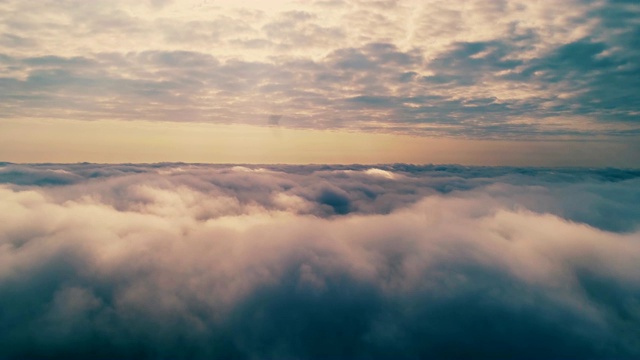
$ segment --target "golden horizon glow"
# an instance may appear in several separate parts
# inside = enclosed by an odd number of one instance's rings
[[[331,164],[432,163],[456,163],[466,165],[560,166],[607,166],[638,167],[638,146],[632,142],[608,141],[512,141],[425,137],[405,135],[356,132],[352,131],[297,129],[236,124],[187,123],[169,122],[108,120],[83,121],[79,120],[23,120],[4,120],[0,133],[0,161],[25,163],[42,162],[68,163],[75,162],[120,163],[186,162],[199,163],[239,163],[254,164],[279,163],[300,164],[323,163]]]

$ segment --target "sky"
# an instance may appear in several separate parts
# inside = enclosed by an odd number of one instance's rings
[[[456,163],[476,165],[639,167],[640,159],[640,4],[634,0],[500,1],[412,1],[374,0],[270,1],[184,0],[116,1],[44,0],[35,4],[16,0],[1,0],[0,5],[0,160],[15,162],[152,162],[173,161],[219,163]]]
[[[302,1],[174,0],[0,0],[0,359],[640,359],[640,23],[639,0],[331,0]]]

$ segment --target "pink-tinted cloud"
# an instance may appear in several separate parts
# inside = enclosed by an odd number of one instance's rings
[[[141,358],[350,357],[502,357],[634,358],[640,353],[635,330],[640,320],[637,304],[640,287],[640,215],[636,206],[638,174],[634,171],[436,167],[252,167],[195,166],[189,165],[121,166],[79,165],[3,166],[0,193],[0,267],[1,311],[0,352],[4,357],[137,357]],[[52,179],[71,174],[83,179],[62,183]]]

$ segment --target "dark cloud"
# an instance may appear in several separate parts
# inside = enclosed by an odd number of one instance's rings
[[[280,123],[281,118],[282,120],[282,115],[279,115],[273,114],[268,116],[268,124],[278,126]]]
[[[55,185],[66,185],[75,183],[84,180],[83,177],[65,170],[59,169],[52,170],[46,169],[35,169],[31,167],[19,166],[8,166],[0,167],[0,183],[7,183],[23,185],[36,185],[40,186]]]
[[[4,162],[0,168],[0,292],[0,358],[389,358],[637,358],[640,353],[638,302],[640,298],[639,171],[618,169],[493,168],[440,165],[322,166],[226,166],[183,164],[123,165],[74,164],[15,165]]]

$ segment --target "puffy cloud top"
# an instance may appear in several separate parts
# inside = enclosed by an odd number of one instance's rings
[[[638,358],[640,354],[640,208],[640,172],[633,170],[604,170],[390,165],[373,168],[362,166],[225,166],[174,164],[136,165],[4,165],[0,170],[0,358],[353,358]]]

